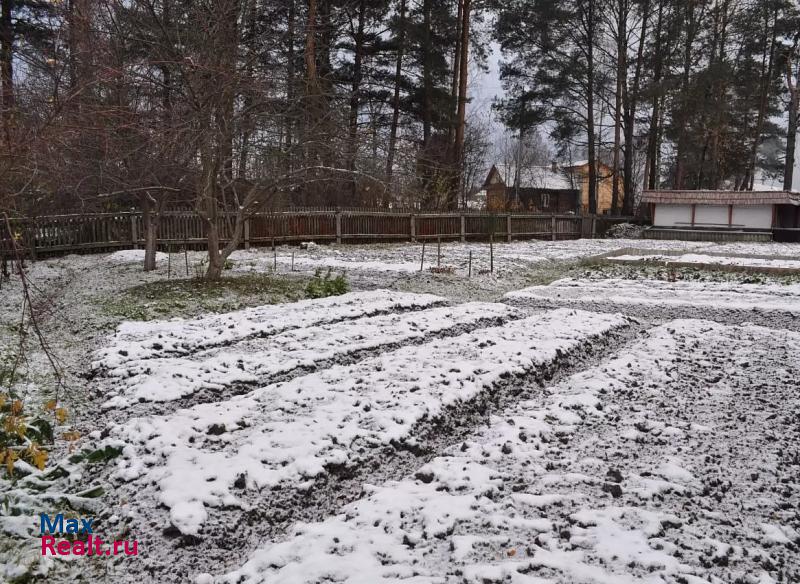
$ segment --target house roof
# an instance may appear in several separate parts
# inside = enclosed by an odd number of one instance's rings
[[[520,189],[576,190],[580,186],[581,176],[576,176],[568,170],[561,168],[553,170],[552,166],[527,166],[520,169],[519,184]],[[515,187],[516,172],[513,165],[495,164],[489,174],[486,183],[488,184],[496,173],[507,187]]]
[[[642,198],[642,203],[679,204],[730,205],[793,205],[800,206],[800,193],[781,191],[722,191],[700,190],[667,190],[663,191],[644,191]]]

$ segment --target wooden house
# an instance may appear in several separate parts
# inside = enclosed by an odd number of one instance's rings
[[[486,208],[491,211],[523,210],[538,213],[566,213],[589,214],[589,164],[587,160],[564,166],[554,164],[546,166],[530,166],[522,168],[518,174],[513,167],[498,164],[493,165],[484,183],[486,194]],[[598,166],[597,197],[597,213],[602,214],[610,212],[612,199],[612,175],[611,168],[601,162]],[[620,184],[620,201],[622,197],[622,188]]]

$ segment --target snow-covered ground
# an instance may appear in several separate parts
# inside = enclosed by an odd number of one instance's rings
[[[506,294],[506,298],[513,302],[523,302],[527,300],[550,300],[561,303],[604,302],[621,305],[640,304],[659,306],[687,306],[747,310],[781,311],[792,313],[800,312],[800,285],[780,285],[677,281],[628,280],[610,279],[601,282],[576,279],[562,279],[545,286],[534,286]]]
[[[109,399],[103,407],[126,407],[132,402],[177,400],[203,389],[222,391],[234,384],[252,384],[292,370],[313,368],[319,363],[369,350],[421,340],[431,335],[505,321],[515,312],[507,305],[477,302],[457,306],[350,319],[333,323],[289,329],[273,335],[266,335],[262,327],[255,327],[260,336],[245,335],[239,342],[222,347],[199,350],[186,357],[157,357],[143,356],[119,364],[113,353],[106,351],[96,365],[107,369]],[[348,297],[357,300],[365,315],[387,307],[421,308],[444,302],[442,298],[429,295],[392,294],[392,303],[377,300],[385,291],[333,297],[340,300]],[[302,318],[308,323],[336,320],[340,317],[328,301],[305,302]],[[189,347],[188,338],[197,338],[198,334],[185,331],[170,333],[182,347]],[[127,345],[130,341],[118,342],[115,337],[114,345]],[[184,323],[171,323],[175,328],[184,327]],[[279,323],[287,327],[290,322],[287,318]],[[377,301],[364,302],[371,297]],[[160,339],[164,333],[154,335]]]
[[[453,267],[459,274],[467,274],[471,253],[473,275],[491,268],[490,247],[488,243],[442,243],[439,253],[436,242],[427,242],[423,258],[422,243],[410,243],[375,246],[313,246],[308,249],[290,248],[278,248],[274,254],[271,250],[254,248],[249,251],[236,251],[232,257],[235,271],[261,271],[272,268],[275,263],[283,270],[290,269],[292,262],[296,271],[311,271],[330,268],[335,271],[409,274],[439,266]],[[766,255],[789,259],[800,260],[800,246],[793,244],[769,243],[739,243],[717,244],[712,243],[662,240],[586,239],[569,241],[516,241],[509,243],[501,242],[493,244],[494,268],[499,275],[509,275],[532,264],[575,261],[628,248],[649,250],[655,253],[660,251],[681,252],[701,252],[731,255]]]
[[[587,309],[621,311],[641,317],[660,319],[689,316],[694,317],[709,315],[726,322],[751,322],[763,325],[766,319],[780,328],[800,329],[800,284],[749,284],[732,281],[722,282],[606,279],[597,280],[565,278],[544,286],[534,286],[508,293],[504,296],[511,304],[550,308],[561,306],[569,306]]]
[[[780,258],[774,258],[729,257],[701,254],[659,255],[654,253],[645,255],[624,254],[608,258],[608,261],[625,263],[636,262],[647,262],[662,263],[667,265],[674,264],[696,264],[710,266],[732,266],[746,268],[765,269],[800,270],[800,259]]]
[[[275,253],[265,248],[234,252],[232,259],[235,271],[261,271],[272,268],[275,263],[283,270],[290,269],[292,262],[296,271],[311,271],[330,268],[335,271],[411,274],[437,267],[452,267],[460,275],[468,274],[471,254],[473,276],[493,268],[498,275],[506,276],[534,264],[572,261],[646,243],[646,247],[655,251],[684,251],[714,247],[710,243],[674,241],[599,240],[548,241],[535,241],[499,242],[490,247],[488,243],[461,243],[445,242],[438,248],[436,242],[427,242],[424,251],[421,242],[379,246],[314,246],[308,249],[279,248]],[[777,244],[763,244],[773,250],[783,249]]]
[[[655,328],[599,365],[543,389],[540,394],[492,417],[491,423],[402,480],[367,487],[365,496],[326,521],[296,525],[286,540],[264,545],[239,569],[212,581],[233,583],[388,582],[651,583],[792,582],[800,578],[799,458],[798,453],[800,402],[795,378],[800,361],[800,335],[756,327],[729,327],[706,321],[680,320]],[[794,445],[785,451],[780,432],[789,431]]]
[[[414,443],[414,431],[420,420],[439,417],[445,409],[459,402],[466,403],[511,375],[520,375],[550,362],[563,353],[570,352],[587,339],[628,324],[623,317],[561,310],[421,345],[401,348],[348,366],[337,366],[281,383],[266,386],[228,400],[202,404],[164,416],[137,418],[110,429],[109,444],[125,448],[115,475],[122,480],[158,484],[159,502],[170,509],[169,521],[183,534],[197,535],[208,516],[208,507],[244,505],[232,490],[237,479],[256,492],[284,483],[300,483],[302,488],[311,488],[314,479],[331,467],[353,467],[371,451],[388,445]],[[502,312],[489,306],[489,314]]]
[[[580,260],[629,249],[631,255],[698,255],[724,261],[800,262],[800,246],[624,240],[575,241],[495,243],[491,275],[488,243],[443,243],[438,263],[436,243],[426,245],[424,270],[420,273],[421,244],[338,246],[236,252],[226,276],[243,279],[272,274],[302,291],[316,268],[345,271],[354,291],[342,296],[277,304],[270,292],[240,300],[233,291],[209,313],[199,296],[171,301],[176,265],[184,272],[184,256],[159,259],[155,273],[141,273],[139,252],[60,258],[33,263],[29,270],[45,333],[65,367],[68,425],[82,434],[75,444],[56,442],[49,475],[28,467],[29,477],[15,484],[0,478],[0,490],[13,504],[0,508],[0,580],[23,575],[31,563],[52,582],[424,583],[779,583],[800,581],[800,392],[800,282],[788,276],[715,273],[686,267],[661,273],[659,266],[580,264]],[[96,518],[99,533],[137,539],[143,552],[137,558],[40,560],[35,512],[66,505]],[[18,282],[2,283],[0,347],[14,346],[21,298]],[[156,321],[120,320],[117,310],[136,315],[151,302],[166,314]],[[21,385],[33,405],[44,374]],[[47,360],[32,348],[28,368],[46,373]],[[148,294],[157,283],[157,293],[130,307],[130,289]],[[455,268],[452,273],[431,273],[437,263]],[[203,256],[190,251],[192,266]]]
[[[442,303],[445,299],[431,295],[416,295],[379,290],[369,292],[353,293],[311,301],[304,301],[287,305],[268,305],[220,315],[212,315],[186,320],[142,322],[126,322],[121,324],[109,345],[99,352],[99,359],[93,364],[93,368],[112,368],[132,361],[168,355],[187,355],[197,350],[224,345],[255,337],[265,337],[289,330],[317,324],[328,323],[371,314],[385,313],[393,310],[420,308]]]

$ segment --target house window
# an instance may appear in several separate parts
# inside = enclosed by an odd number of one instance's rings
[[[541,196],[541,204],[542,208],[549,208],[550,202],[550,195],[547,193],[543,193]]]

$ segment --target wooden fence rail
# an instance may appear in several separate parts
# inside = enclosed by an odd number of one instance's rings
[[[441,240],[481,240],[510,241],[514,239],[543,239],[552,241],[602,235],[607,228],[626,219],[587,216],[468,213],[401,213],[380,211],[293,210],[289,211],[256,214],[247,220],[241,245],[245,247],[305,241],[358,242]],[[142,214],[137,212],[49,216],[13,220],[14,235],[32,256],[143,247],[145,230]],[[204,222],[193,212],[166,212],[161,215],[157,240],[160,247],[175,246],[203,247],[205,240]],[[218,220],[222,239],[227,242],[233,229],[234,214],[224,215]]]

